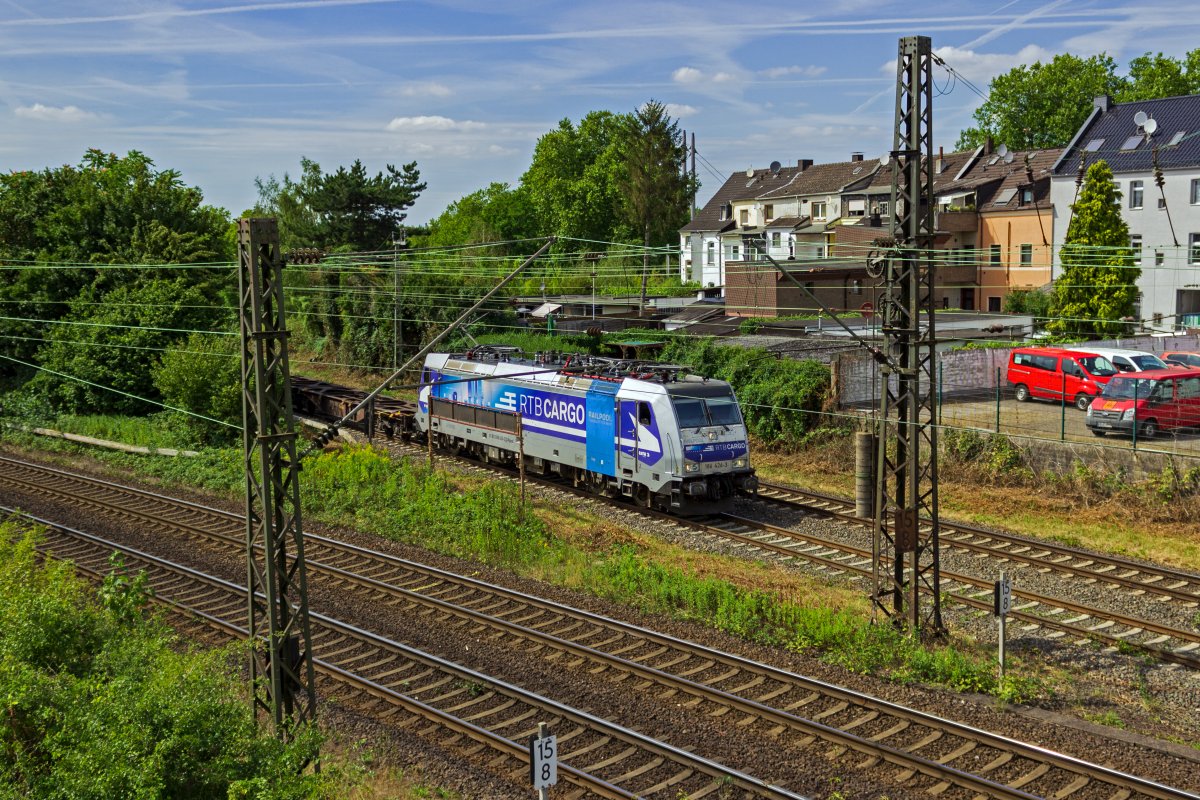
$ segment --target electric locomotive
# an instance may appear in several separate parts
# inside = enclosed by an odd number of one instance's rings
[[[705,513],[721,509],[737,493],[753,493],[758,485],[749,460],[747,430],[730,384],[689,374],[686,368],[649,362],[541,352],[528,359],[516,347],[482,346],[461,354],[434,353],[424,361],[415,425],[438,446],[500,463],[514,464],[523,452],[528,471],[558,475],[597,494],[627,498],[640,505],[678,513]]]

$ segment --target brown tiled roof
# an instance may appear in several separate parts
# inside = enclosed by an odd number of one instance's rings
[[[768,169],[753,170],[749,176],[746,171],[739,171],[730,176],[692,220],[680,229],[681,233],[696,231],[724,231],[729,229],[735,224],[733,220],[720,221],[720,211],[722,206],[736,201],[754,199],[760,196],[765,190],[769,191],[784,185],[794,179],[800,172],[800,167],[783,167],[776,175]]]
[[[868,180],[879,166],[879,162],[875,161],[850,161],[825,164],[815,164],[784,185],[767,191],[759,195],[759,199],[765,200],[816,194],[830,194],[838,192],[850,184]]]
[[[789,217],[780,217],[772,220],[764,227],[771,228],[779,228],[790,227],[794,228],[803,224],[807,224],[809,220],[809,216],[793,216]]]
[[[1049,209],[1050,179],[1054,166],[1062,152],[1062,148],[1054,148],[1045,150],[1014,153],[1014,157],[1003,180],[993,188],[989,187],[985,195],[977,197],[977,208],[980,212],[1029,210],[1034,205],[1021,205],[1019,196],[1022,189],[1033,183],[1035,204],[1041,209]],[[1004,203],[996,203],[1003,198]],[[1028,154],[1028,170],[1026,159]]]

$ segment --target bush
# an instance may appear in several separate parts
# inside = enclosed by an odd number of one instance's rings
[[[182,414],[184,425],[195,432],[202,441],[227,441],[238,434],[237,429],[211,421],[216,420],[240,427],[242,414],[240,343],[238,337],[194,333],[181,345],[169,348],[153,371],[153,382],[166,404],[189,414],[206,417],[210,420]]]
[[[340,777],[335,769],[316,775],[299,769],[316,753],[321,736],[310,728],[289,745],[259,733],[231,664],[241,647],[185,651],[161,625],[140,613],[148,596],[142,579],[116,573],[105,582],[103,605],[65,562],[40,562],[32,535],[21,535],[10,524],[0,524],[0,699],[0,798],[95,799],[168,797],[201,798],[251,797],[266,800],[334,797]]]

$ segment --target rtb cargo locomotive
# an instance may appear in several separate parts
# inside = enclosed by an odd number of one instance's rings
[[[482,346],[463,354],[429,354],[424,363],[415,426],[439,447],[466,452],[488,461],[515,464],[518,452],[524,452],[528,471],[558,475],[594,492],[677,513],[702,513],[723,506],[736,492],[753,492],[758,486],[749,459],[746,428],[736,399],[727,382],[689,375],[684,368],[644,362],[575,355],[541,354],[525,359],[515,347]]]

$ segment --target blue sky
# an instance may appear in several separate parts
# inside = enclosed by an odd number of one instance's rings
[[[873,157],[890,148],[895,54],[900,35],[929,34],[936,53],[982,90],[996,73],[1064,51],[1083,55],[1106,51],[1124,68],[1131,57],[1150,50],[1177,56],[1200,44],[1200,20],[1194,0],[1158,3],[1003,0],[955,3],[956,17],[944,16],[947,5],[850,0],[742,4],[701,2],[526,0],[411,2],[403,0],[215,0],[108,0],[104,3],[0,0],[0,169],[28,169],[77,162],[89,146],[121,153],[136,148],[204,190],[207,200],[239,214],[255,201],[254,177],[298,171],[301,155],[330,168],[361,158],[371,170],[416,160],[429,188],[410,212],[411,222],[426,222],[459,197],[495,181],[515,183],[527,166],[537,138],[566,117],[577,120],[591,110],[630,111],[652,97],[669,105],[685,129],[696,132],[703,201],[731,171],[805,158],[846,161],[855,149]],[[935,144],[950,148],[980,97],[939,70],[935,103]]]

